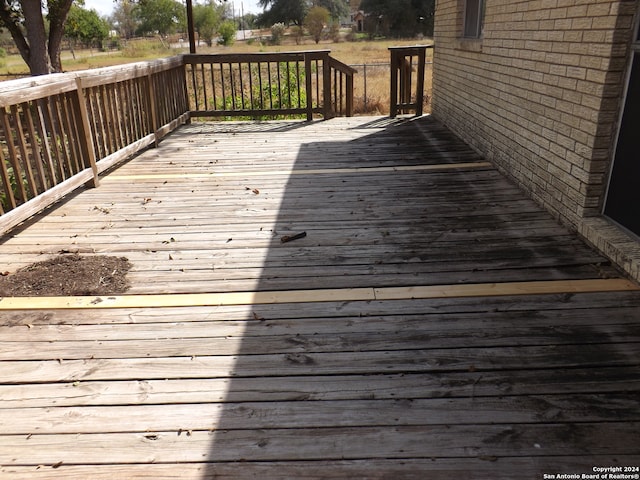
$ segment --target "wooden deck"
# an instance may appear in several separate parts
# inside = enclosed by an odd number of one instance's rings
[[[62,253],[123,255],[132,261],[131,288],[126,296],[60,298],[0,298],[0,477],[14,479],[207,479],[211,478],[540,479],[546,474],[594,474],[594,467],[640,466],[640,289],[624,279],[601,257],[547,215],[479,156],[428,117],[394,120],[364,117],[317,122],[219,123],[187,125],[148,151],[103,177],[99,188],[84,190],[4,239],[0,247],[0,264],[5,272]],[[303,232],[307,236],[284,244],[280,238]]]

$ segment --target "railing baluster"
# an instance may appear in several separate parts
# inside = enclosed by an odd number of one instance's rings
[[[12,207],[15,207],[15,201],[19,200],[23,202],[27,199],[27,194],[22,181],[22,172],[20,164],[18,161],[18,155],[13,136],[13,129],[9,117],[4,108],[0,108],[0,123],[1,121],[5,132],[5,140],[8,150],[14,181],[12,186],[12,182],[6,183],[6,188],[11,191],[14,184],[16,191],[12,192],[12,198],[14,194],[16,199],[12,199]]]
[[[51,149],[51,143],[48,138],[48,131],[46,127],[47,117],[46,111],[47,111],[47,99],[40,99],[36,101],[38,117],[37,129],[40,138],[42,142],[45,164],[47,167],[49,189],[57,184],[56,168],[54,164],[55,156]]]
[[[64,129],[66,133],[66,142],[68,145],[70,157],[70,162],[72,166],[71,173],[72,175],[79,172],[83,169],[82,162],[82,154],[79,152],[77,123],[74,114],[73,103],[71,98],[72,92],[61,95],[61,100],[63,115]]]
[[[203,99],[203,103],[204,109],[206,109],[208,104],[207,85],[207,84],[205,76],[205,65],[204,63],[200,65],[201,79],[202,83]]]
[[[192,64],[189,69],[191,79],[192,87],[192,93],[195,104],[195,110],[202,110],[199,100],[198,89],[197,81],[196,76],[197,75],[196,70],[197,66]]]
[[[14,193],[4,153],[2,148],[0,148],[0,176],[2,180],[4,196],[5,196],[4,200],[6,205],[3,206],[3,211],[10,210],[16,208],[17,204]],[[10,135],[10,130],[6,130],[5,126],[5,139]],[[0,115],[4,118],[4,108],[0,108]],[[11,161],[11,154],[9,151],[9,158]]]
[[[213,103],[210,109],[215,110],[217,109],[217,91],[215,78],[214,65],[213,63],[209,63],[209,65],[211,81],[212,97]]]
[[[34,104],[30,103],[31,104],[24,104],[23,110],[26,120],[34,164],[37,175],[38,187],[35,192],[36,195],[43,192],[48,189],[48,185],[43,166],[44,156],[41,151],[39,142],[39,138],[36,132],[33,116],[33,112],[36,108]]]
[[[33,173],[32,162],[28,154],[26,137],[24,132],[23,123],[20,112],[25,113],[25,108],[29,108],[27,104],[21,104],[20,110],[17,105],[12,105],[11,108],[12,115],[15,120],[15,129],[18,142],[18,148],[20,152],[20,157],[24,166],[25,179],[29,190],[27,194],[30,198],[37,195],[38,191]]]

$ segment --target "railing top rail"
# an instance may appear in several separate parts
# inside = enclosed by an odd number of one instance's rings
[[[315,59],[327,58],[331,50],[313,50],[311,51],[272,52],[237,53],[221,54],[184,54],[183,59],[184,63],[188,64],[207,63],[252,62],[257,62],[289,60],[298,60],[306,58]]]
[[[183,65],[183,56],[179,55],[149,62],[140,62],[68,73],[57,73],[35,77],[31,77],[0,82],[0,107],[4,107],[68,92],[77,88],[76,80],[81,79],[84,87],[89,87],[118,82],[132,79],[167,70]]]
[[[430,44],[428,45],[424,45],[402,46],[396,46],[388,47],[388,50],[422,50],[427,49],[434,48],[434,44]]]
[[[349,75],[353,75],[357,73],[357,69],[353,68],[353,67],[342,62],[332,57],[330,57],[331,66],[344,73]]]
[[[38,77],[33,77],[11,80],[0,83],[0,109],[8,106],[43,98],[68,92],[76,89],[76,76],[73,74],[65,74],[61,73]]]

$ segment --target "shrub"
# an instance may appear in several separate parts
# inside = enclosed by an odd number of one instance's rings
[[[271,28],[271,40],[272,44],[276,45],[280,45],[284,36],[285,30],[286,32],[286,27],[284,23],[275,23]]]
[[[237,29],[236,23],[231,20],[226,20],[222,22],[218,29],[218,32],[220,37],[218,41],[219,44],[227,46],[231,46],[235,41],[236,37]]]

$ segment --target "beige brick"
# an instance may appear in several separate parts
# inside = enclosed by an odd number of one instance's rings
[[[563,19],[567,18],[568,14],[568,9],[566,8],[555,8],[549,12],[549,18],[552,19]]]
[[[616,17],[610,16],[605,17],[594,17],[591,23],[591,28],[596,29],[612,29],[616,27],[618,20]],[[629,24],[630,27],[630,21]]]
[[[588,6],[584,5],[579,5],[577,6],[573,6],[568,8],[567,11],[567,17],[574,18],[583,18],[587,16],[587,14]]]
[[[612,16],[610,15],[616,16],[615,12],[612,13],[612,2],[594,2],[588,6],[587,15],[590,16]],[[615,7],[613,10],[616,10]]]
[[[594,19],[587,17],[576,17],[571,20],[571,28],[575,30],[585,30],[593,28]]]

